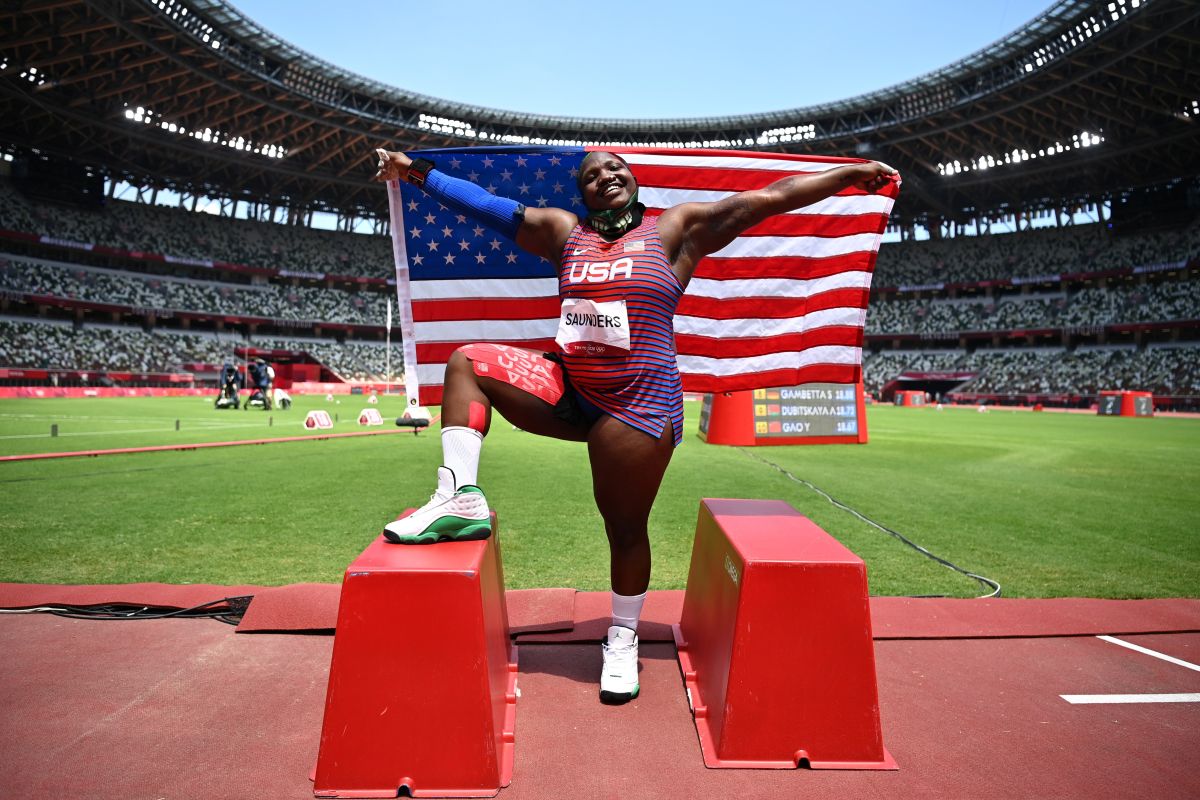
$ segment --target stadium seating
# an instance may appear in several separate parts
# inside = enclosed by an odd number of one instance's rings
[[[391,272],[390,238],[218,217],[182,209],[114,201],[100,212],[46,205],[28,200],[0,179],[0,227],[19,233],[202,261],[228,262],[259,268],[259,273],[203,268],[184,262],[110,260],[53,242],[0,251],[0,291],[8,317],[0,320],[0,366],[127,371],[175,371],[187,364],[218,364],[230,358],[235,345],[305,352],[348,381],[402,380],[402,349],[394,343],[389,376],[384,343],[344,326],[336,341],[322,325],[381,327],[391,292],[383,281]],[[978,374],[957,391],[991,395],[1085,395],[1112,388],[1148,389],[1160,395],[1200,395],[1200,344],[1174,335],[1104,346],[1104,339],[1069,342],[1066,333],[1126,324],[1200,321],[1200,277],[1181,266],[1200,258],[1200,223],[1181,229],[1114,238],[1100,225],[1044,229],[1007,234],[883,245],[873,283],[879,290],[867,310],[864,374],[867,390],[876,392],[902,372],[964,371]],[[265,333],[167,329],[160,322],[178,312],[264,319]],[[129,308],[125,315],[77,314],[75,323],[48,315],[30,295]],[[1013,331],[1055,331],[1037,347],[1002,348],[1012,337],[987,338]],[[341,281],[302,285],[288,271],[373,277],[369,284]],[[974,332],[969,347],[933,350],[908,344],[909,339],[950,340]],[[1174,268],[1109,278],[1093,276],[1095,272],[1166,264]],[[979,283],[1014,278],[1045,278],[1002,289]],[[121,326],[130,316],[144,327]],[[887,338],[908,337],[902,345]]]

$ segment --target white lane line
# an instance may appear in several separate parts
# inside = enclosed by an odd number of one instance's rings
[[[1194,664],[1141,646],[1133,643],[1124,641],[1114,637],[1105,635],[1101,635],[1096,638],[1148,655],[1196,671],[1200,671],[1200,665]]]
[[[1176,694],[1110,694],[1088,695],[1059,695],[1067,702],[1073,704],[1119,704],[1142,703],[1195,703],[1200,702],[1200,693],[1178,693]]]

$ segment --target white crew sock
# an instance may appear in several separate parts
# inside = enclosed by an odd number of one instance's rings
[[[636,632],[641,612],[646,596],[645,592],[638,595],[630,596],[621,595],[613,591],[612,596],[612,624],[628,628]]]
[[[459,426],[442,427],[441,436],[443,451],[443,464],[454,472],[456,490],[465,485],[476,485],[478,478],[478,467],[483,437],[482,433],[472,428]]]

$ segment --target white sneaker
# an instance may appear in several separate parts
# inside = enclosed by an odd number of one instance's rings
[[[382,533],[389,542],[404,544],[426,544],[444,541],[462,541],[487,539],[490,535],[490,512],[484,493],[476,486],[463,486],[456,490],[454,474],[449,468],[443,466],[438,468],[438,488],[426,505],[409,515],[386,525]]]
[[[638,640],[635,632],[629,628],[614,625],[609,627],[606,641],[602,643],[603,663],[600,697],[601,703],[613,705],[625,703],[638,696],[640,687],[638,681]]]

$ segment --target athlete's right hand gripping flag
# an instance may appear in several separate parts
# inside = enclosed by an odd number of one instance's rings
[[[676,347],[685,392],[721,392],[818,382],[855,383],[861,378],[861,345],[870,285],[882,235],[899,189],[899,178],[875,195],[851,187],[811,206],[767,219],[700,263],[675,316]],[[552,352],[559,313],[556,266],[521,251],[514,242],[443,206],[413,186],[393,183],[392,228],[404,236],[396,249],[398,290],[402,314],[410,291],[415,354],[406,344],[406,373],[415,358],[423,403],[439,403],[445,364],[456,347],[473,342],[496,342]],[[627,160],[639,186],[639,198],[652,214],[684,202],[714,202],[736,192],[760,188],[788,175],[824,170],[862,160],[731,151],[625,148],[501,147],[423,151],[440,170],[532,207],[559,206],[583,216],[586,212],[575,186],[578,165],[588,149],[617,153]]]

